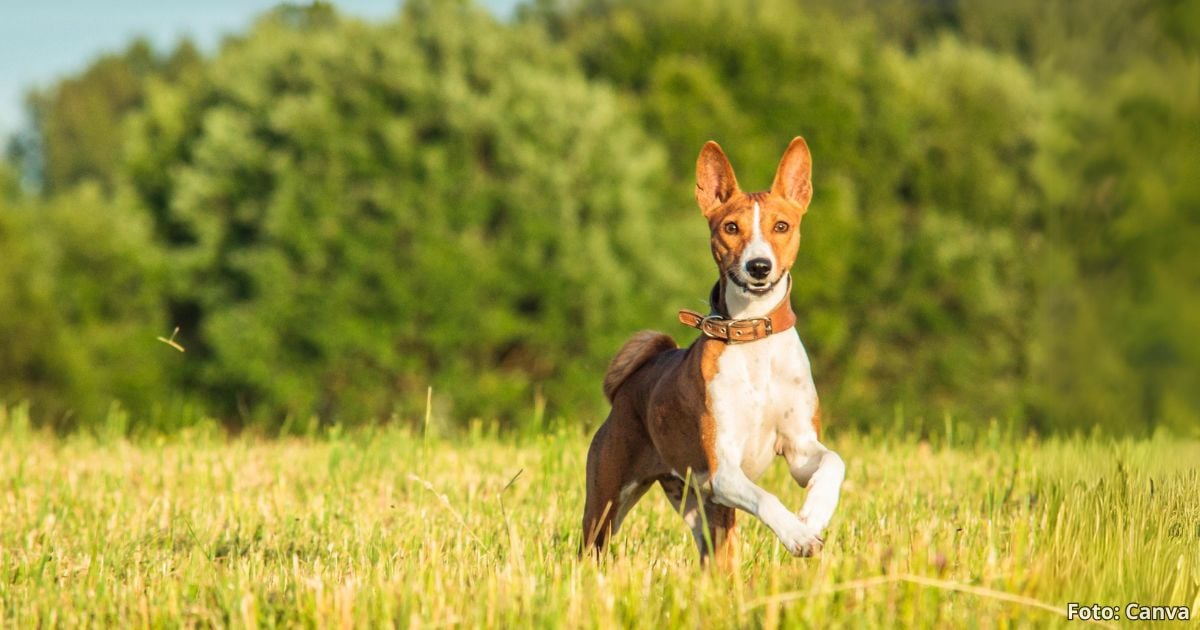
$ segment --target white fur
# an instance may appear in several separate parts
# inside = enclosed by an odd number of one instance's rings
[[[771,262],[772,270],[776,268],[777,263],[773,250],[763,235],[761,223],[761,210],[757,201],[753,203],[753,223],[751,240],[744,250],[738,262],[738,269],[737,273],[742,274],[742,278],[749,283],[759,283],[763,281],[750,278],[745,274],[746,263],[756,258],[766,258]]]
[[[782,278],[763,295],[756,295],[732,283],[727,284],[725,295],[725,304],[731,319],[741,319],[763,317],[769,314],[773,308],[786,298],[789,286],[785,278]]]
[[[715,451],[717,465],[712,478],[712,492],[716,502],[750,512],[769,526],[792,554],[808,555],[820,549],[821,535],[836,507],[845,469],[840,458],[818,441],[812,422],[818,403],[807,354],[795,330],[790,329],[750,343],[728,345],[719,359],[717,373],[708,386],[716,427]],[[763,474],[776,454],[786,457],[794,478],[810,490],[799,516],[790,512],[776,497],[753,483]],[[782,282],[761,298],[729,284],[724,297],[732,318],[762,317],[771,311],[786,295],[786,282]]]

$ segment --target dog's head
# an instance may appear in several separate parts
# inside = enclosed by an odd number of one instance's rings
[[[712,253],[722,275],[753,296],[766,294],[784,277],[794,263],[800,240],[800,222],[811,200],[811,156],[804,138],[795,137],[786,149],[777,170],[771,189],[765,192],[745,193],[739,189],[733,169],[719,145],[711,141],[705,144],[698,158],[696,199],[710,225]]]

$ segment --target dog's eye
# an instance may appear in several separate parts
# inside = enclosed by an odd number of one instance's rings
[[[729,234],[737,234],[739,230],[738,225],[733,222],[729,222],[723,225],[724,231]]]
[[[789,224],[783,221],[778,221],[774,227],[774,231],[780,233],[787,232],[790,228]]]

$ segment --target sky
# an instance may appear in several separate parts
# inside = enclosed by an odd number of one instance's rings
[[[169,50],[183,37],[189,37],[206,53],[214,52],[223,35],[244,30],[258,14],[278,4],[276,0],[0,0],[0,143],[25,122],[24,95],[30,88],[47,86],[59,78],[79,71],[100,54],[122,50],[135,37],[144,36],[159,50]],[[343,12],[369,19],[380,19],[396,14],[401,0],[335,0],[334,4]],[[483,0],[483,4],[499,15],[510,15],[518,0]]]

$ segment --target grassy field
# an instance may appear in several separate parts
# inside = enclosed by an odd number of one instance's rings
[[[602,562],[577,561],[586,437],[576,431],[523,439],[467,435],[454,440],[427,440],[398,429],[301,439],[225,438],[216,432],[193,431],[165,440],[51,436],[28,429],[22,415],[0,413],[0,626],[364,626],[801,627],[976,627],[1077,626],[1060,615],[1068,603],[1200,605],[1200,443],[1166,439],[1033,441],[986,432],[966,445],[831,433],[826,440],[847,462],[848,481],[823,554],[816,559],[792,559],[761,523],[741,517],[740,565],[732,575],[699,570],[689,533],[656,490],[646,496]],[[803,494],[779,464],[762,483],[798,509]]]

